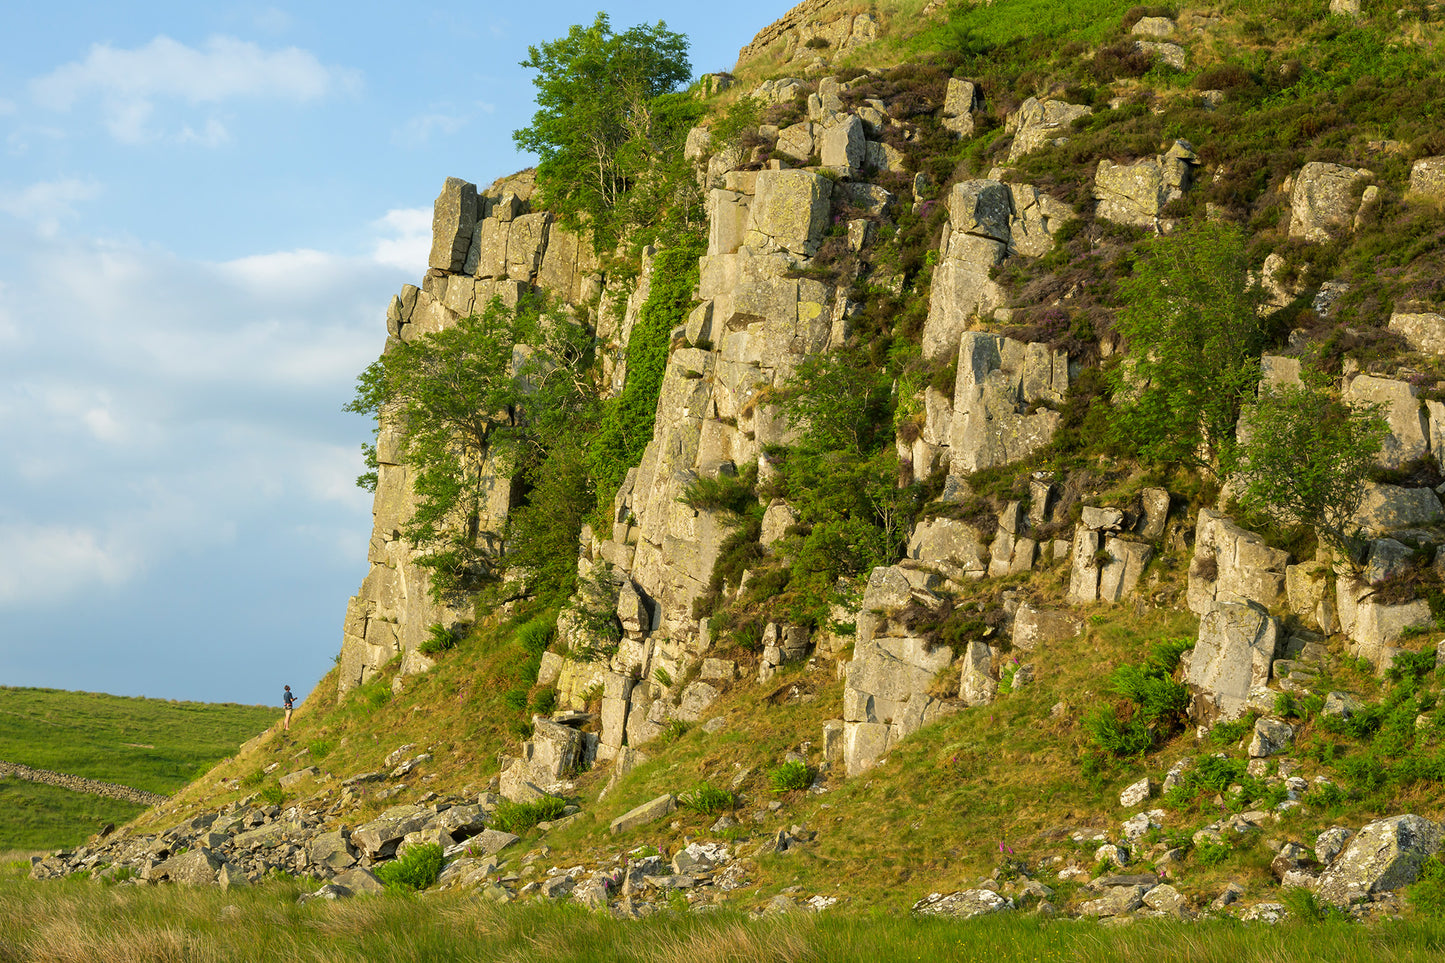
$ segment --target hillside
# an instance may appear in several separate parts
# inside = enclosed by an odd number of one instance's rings
[[[386,308],[387,351],[361,378],[350,409],[378,417],[364,484],[376,493],[368,577],[348,604],[337,666],[302,707],[292,734],[268,733],[119,835],[36,863],[32,873],[245,885],[276,872],[310,876],[330,899],[410,881],[502,901],[563,900],[628,916],[686,908],[772,912],[869,908],[963,917],[1022,910],[1087,917],[1385,918],[1444,911],[1445,721],[1435,652],[1445,641],[1445,291],[1445,75],[1437,4],[1232,2],[1148,9],[1115,2],[856,3],[802,3],[745,49],[735,70],[674,91],[679,39],[656,29],[591,27],[597,47],[653,71],[613,91],[563,39],[538,49],[537,168],[482,187],[449,177],[436,201],[429,270]]]
[[[0,766],[17,765],[140,790],[140,794],[169,794],[179,789],[276,720],[277,710],[265,707],[193,703],[55,690],[0,687]],[[31,850],[80,843],[106,823],[125,823],[145,810],[141,803],[8,777],[0,785],[0,851]]]

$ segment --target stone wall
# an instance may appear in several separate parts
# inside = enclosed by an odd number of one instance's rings
[[[54,786],[77,792],[90,794],[146,806],[154,806],[168,801],[169,797],[121,785],[98,781],[74,775],[33,768],[24,765],[0,761],[0,778],[13,777],[27,781]]]

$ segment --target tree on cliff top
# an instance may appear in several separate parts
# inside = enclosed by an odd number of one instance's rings
[[[546,205],[566,221],[591,228],[598,251],[608,250],[628,223],[649,223],[661,212],[657,203],[630,203],[634,190],[681,157],[681,143],[701,110],[695,99],[674,92],[691,77],[687,38],[666,28],[665,22],[635,26],[620,34],[613,32],[607,15],[600,12],[592,26],[573,25],[565,37],[529,48],[529,57],[520,64],[534,70],[537,110],[529,127],[513,132],[518,147],[538,154],[537,182]]]

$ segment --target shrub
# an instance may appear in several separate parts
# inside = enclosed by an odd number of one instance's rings
[[[562,816],[566,807],[565,799],[554,796],[546,796],[532,803],[504,801],[499,804],[492,817],[492,827],[508,832],[520,835],[541,822],[554,820]]]
[[[539,715],[549,715],[556,709],[557,701],[557,692],[554,686],[543,686],[532,696],[532,713]]]
[[[396,860],[378,866],[374,871],[375,876],[390,889],[423,890],[435,883],[439,876],[443,865],[443,851],[440,845],[434,844],[412,845]]]
[[[1234,852],[1233,847],[1226,843],[1204,840],[1195,849],[1193,853],[1194,858],[1203,866],[1215,866],[1227,860]]]
[[[658,738],[663,744],[672,744],[692,729],[692,724],[682,719],[671,719],[667,723],[660,732]]]
[[[1435,919],[1445,918],[1445,864],[1437,854],[1428,858],[1421,866],[1417,882],[1410,886],[1406,897],[1419,914],[1428,918]]]
[[[738,803],[737,795],[731,791],[719,789],[704,781],[691,792],[679,795],[678,804],[684,808],[709,816],[716,815],[724,811],[735,809]]]
[[[287,795],[283,789],[278,785],[270,785],[264,787],[257,792],[257,797],[262,801],[270,805],[281,806],[287,799]]]
[[[434,623],[429,627],[428,635],[421,643],[418,648],[423,654],[432,655],[451,649],[456,645],[456,638],[453,632],[440,623]]]
[[[1096,745],[1117,756],[1137,755],[1147,751],[1153,744],[1153,733],[1140,719],[1134,718],[1122,721],[1113,706],[1103,705],[1095,708],[1083,717],[1083,725]]]
[[[808,766],[803,761],[793,760],[771,770],[768,777],[771,790],[775,793],[780,793],[804,789],[811,785],[812,775]]]

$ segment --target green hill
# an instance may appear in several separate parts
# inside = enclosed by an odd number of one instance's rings
[[[0,687],[0,760],[167,795],[183,787],[223,757],[276,721],[279,711],[268,707],[185,702],[48,689]],[[137,816],[145,807],[12,778],[0,782],[0,849],[39,849],[77,844],[107,822],[123,823]]]

